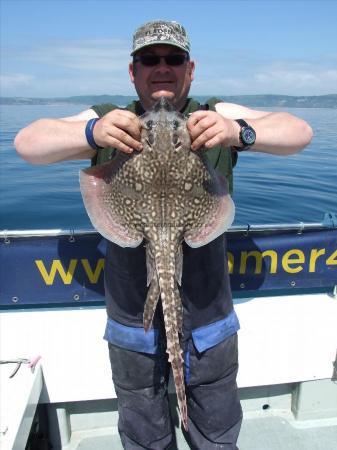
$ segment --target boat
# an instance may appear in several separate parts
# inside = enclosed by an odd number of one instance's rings
[[[106,321],[103,280],[105,240],[94,230],[5,230],[0,232],[0,323],[1,327],[0,354],[1,395],[0,404],[0,446],[2,450],[43,449],[122,449],[117,430],[117,403],[112,383],[107,344],[103,339]],[[228,262],[235,309],[241,325],[239,333],[239,366],[238,385],[244,412],[244,419],[238,445],[241,450],[312,450],[317,449],[336,450],[337,435],[337,214],[327,213],[320,223],[269,224],[234,226],[228,231]],[[176,427],[176,449],[188,449],[189,445],[180,428],[173,384],[170,389],[173,416]]]

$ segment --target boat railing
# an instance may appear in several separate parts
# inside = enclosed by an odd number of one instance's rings
[[[70,230],[54,229],[52,230],[4,230],[0,232],[0,257],[2,261],[0,275],[0,308],[61,305],[68,306],[98,305],[104,303],[104,274],[106,242],[95,230]],[[259,296],[297,294],[301,292],[326,292],[336,295],[337,275],[337,215],[328,212],[321,223],[296,223],[252,224],[232,226],[227,233],[227,261],[233,295],[237,298]],[[191,248],[192,252],[199,250]]]
[[[299,234],[304,231],[313,230],[337,229],[337,214],[327,213],[322,222],[305,222],[283,223],[247,224],[231,226],[226,233],[229,235],[237,234],[264,233],[290,231],[295,232]],[[72,228],[68,229],[22,229],[0,230],[0,238],[5,239],[8,237],[29,237],[52,236],[62,236],[83,235],[98,234],[96,230],[92,229],[79,229]]]

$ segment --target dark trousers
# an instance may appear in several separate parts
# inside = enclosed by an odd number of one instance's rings
[[[187,382],[186,389],[188,413],[188,431],[191,448],[198,450],[235,450],[242,419],[242,412],[237,390],[236,379],[238,368],[238,354],[237,333],[217,345],[201,353],[196,350],[191,339],[184,343],[188,353],[185,357],[185,375]],[[134,352],[109,344],[109,350],[114,384],[118,400],[119,422],[119,431],[124,448],[128,450],[144,449],[149,450],[158,450],[171,449],[173,440],[172,425],[169,408],[167,388],[169,373],[164,341],[159,353],[155,355]]]

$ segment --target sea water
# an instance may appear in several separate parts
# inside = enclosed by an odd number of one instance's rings
[[[337,109],[297,109],[267,108],[268,111],[286,111],[306,120],[314,130],[314,137],[311,143],[304,151],[291,156],[283,157],[254,152],[241,153],[234,174],[234,201],[236,205],[235,225],[275,223],[321,222],[326,212],[337,213]],[[38,106],[15,105],[7,106],[1,107],[0,140],[0,230],[29,229],[63,229],[68,230],[91,229],[91,224],[84,209],[79,188],[79,169],[90,166],[87,160],[62,162],[46,166],[30,165],[17,155],[13,145],[14,137],[19,130],[33,121],[44,117],[55,118],[73,115],[89,107],[76,105]]]

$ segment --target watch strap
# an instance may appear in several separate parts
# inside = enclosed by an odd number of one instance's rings
[[[239,124],[241,128],[240,131],[240,135],[239,135],[241,143],[244,145],[242,146],[234,146],[232,147],[235,151],[240,152],[248,150],[251,146],[252,145],[247,145],[243,142],[242,137],[242,129],[243,127],[247,127],[251,128],[249,124],[243,119],[235,119],[235,121]]]
[[[235,119],[235,121],[242,127],[240,128],[245,127],[249,127],[248,123],[245,120],[241,119]]]

